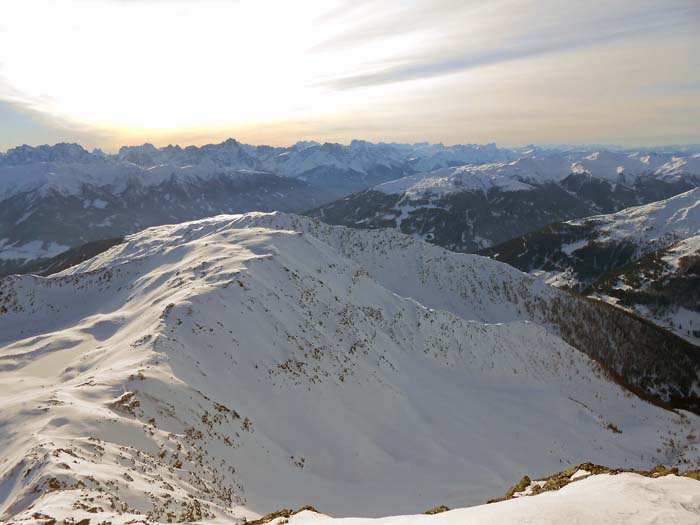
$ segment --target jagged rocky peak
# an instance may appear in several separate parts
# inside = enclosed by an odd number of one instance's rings
[[[4,156],[0,157],[0,165],[18,165],[35,163],[40,162],[85,162],[99,157],[85,150],[81,145],[73,143],[59,143],[54,145],[43,145],[35,147],[27,145],[19,146],[8,150]]]

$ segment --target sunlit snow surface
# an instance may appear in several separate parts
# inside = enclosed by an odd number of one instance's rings
[[[526,156],[513,161],[444,168],[429,172],[412,175],[376,186],[375,189],[387,193],[400,193],[410,197],[429,194],[434,195],[464,191],[498,189],[502,191],[524,191],[532,188],[528,183],[538,184],[561,181],[573,173],[587,174],[595,178],[614,182],[631,182],[640,177],[669,181],[675,180],[683,174],[700,174],[700,156],[681,157],[653,154],[632,154],[604,151],[590,154],[578,155]]]
[[[417,513],[440,504],[456,507],[478,504],[499,495],[524,474],[540,477],[585,460],[624,468],[697,463],[695,431],[700,425],[697,415],[669,412],[645,403],[607,380],[595,363],[538,324],[523,321],[516,296],[523,291],[543,297],[558,292],[509,267],[484,258],[451,253],[392,232],[366,232],[322,225],[310,219],[281,214],[246,214],[149,229],[89,261],[50,278],[14,277],[0,281],[4,312],[0,317],[0,445],[0,520],[20,523],[36,514],[122,523],[132,519],[225,521],[308,504],[337,516]],[[524,516],[537,511],[534,502],[556,498],[548,495],[416,520],[463,524],[459,513],[489,513],[518,507]],[[698,506],[695,485],[684,485],[649,503],[660,513],[670,505],[682,516]],[[634,503],[650,490],[665,491],[670,478],[643,488],[634,484],[617,488]],[[620,508],[628,505],[604,485],[593,491]],[[566,499],[567,487],[550,511],[556,517],[577,498]],[[300,514],[295,520],[327,519]],[[687,508],[673,502],[686,497]],[[586,478],[574,485],[592,486]]]
[[[628,208],[613,214],[595,216],[575,221],[570,221],[571,225],[589,222],[596,225],[596,242],[619,241],[629,242],[638,245],[641,253],[647,253],[670,245],[679,240],[700,234],[700,188],[696,188],[673,197],[637,207]]]
[[[616,476],[602,474],[570,484],[558,491],[493,504],[454,510],[430,516],[425,515],[395,516],[378,519],[334,519],[307,511],[291,517],[289,525],[478,525],[497,524],[502,525],[578,523],[604,525],[623,524],[636,525],[668,523],[694,525],[700,521],[700,482],[674,476],[652,479],[633,474],[620,474]]]

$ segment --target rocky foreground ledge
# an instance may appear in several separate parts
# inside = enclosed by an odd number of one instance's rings
[[[433,508],[420,515],[393,516],[384,518],[333,518],[318,512],[313,506],[305,506],[298,510],[284,509],[247,523],[247,525],[411,525],[520,524],[524,523],[553,524],[563,523],[628,524],[662,523],[695,524],[700,523],[700,470],[680,471],[676,468],[667,468],[661,465],[649,471],[616,469],[590,463],[583,463],[542,479],[532,480],[526,475],[502,497],[491,500],[485,505],[452,510],[443,505]]]

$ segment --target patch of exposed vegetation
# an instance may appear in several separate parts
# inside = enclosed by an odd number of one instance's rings
[[[532,496],[545,492],[556,491],[570,484],[586,478],[592,475],[604,474],[615,475],[623,473],[632,473],[651,478],[656,478],[671,475],[681,476],[700,481],[700,470],[692,470],[680,472],[678,468],[670,468],[660,465],[648,471],[631,469],[613,468],[591,463],[583,463],[534,482],[528,476],[524,476],[518,483],[510,488],[503,497],[490,500],[486,503],[494,503],[519,497]],[[573,475],[581,470],[587,473],[571,479]]]
[[[428,515],[432,515],[441,513],[446,512],[450,510],[450,508],[444,505],[440,505],[440,506],[435,507],[424,512],[424,514]]]
[[[316,513],[320,512],[311,505],[307,505],[302,507],[297,510],[287,509],[282,509],[272,513],[266,515],[256,520],[250,521],[246,521],[246,525],[263,525],[272,521],[278,518],[282,518],[287,519],[294,515],[304,511],[310,511]]]

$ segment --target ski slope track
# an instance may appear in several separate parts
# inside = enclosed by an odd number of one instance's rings
[[[597,311],[584,312],[587,302],[548,287],[507,266],[481,257],[454,254],[395,232],[347,230],[293,215],[252,213],[147,229],[85,262],[50,277],[16,276],[0,280],[0,388],[4,395],[0,419],[0,521],[46,524],[50,519],[102,523],[198,521],[235,523],[283,507],[310,504],[333,516],[417,513],[442,503],[454,507],[479,504],[502,492],[524,473],[544,475],[583,461],[633,468],[648,468],[659,463],[689,468],[698,464],[698,415],[682,410],[670,411],[644,401],[612,380],[606,369],[621,365],[618,373],[659,398],[697,393],[697,371],[679,380],[670,368],[651,369],[642,344],[639,354],[615,355],[603,366],[564,340],[584,337],[583,328],[564,330],[551,311],[570,316],[579,307],[581,325],[615,343],[617,337]],[[697,482],[684,478],[674,500],[649,503],[658,513],[685,502],[684,512],[697,511]],[[479,508],[431,517],[429,523],[450,523]],[[314,523],[331,518],[302,512],[291,523]],[[664,495],[674,481],[670,476],[647,488]],[[646,489],[635,483],[615,489],[640,496]],[[507,509],[531,503],[503,502],[492,507]],[[562,490],[563,498],[586,479]],[[594,489],[613,494],[603,482]]]

